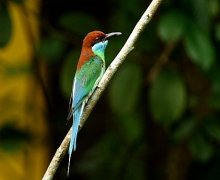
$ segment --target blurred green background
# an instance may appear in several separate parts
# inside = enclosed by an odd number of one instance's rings
[[[179,180],[189,180],[193,179],[208,180],[220,180],[220,31],[220,0],[164,0],[151,21],[139,39],[134,49],[115,75],[79,135],[77,143],[77,151],[73,153],[69,179],[87,179],[91,180],[114,179],[122,179]],[[11,81],[22,74],[35,78],[27,80],[26,86],[39,87],[41,94],[27,91],[28,97],[34,100],[23,104],[25,111],[21,119],[29,116],[29,123],[38,128],[35,133],[27,126],[17,127],[16,114],[13,115],[14,121],[4,119],[4,112],[10,113],[20,105],[14,104],[10,93],[0,93],[0,157],[2,151],[10,157],[25,146],[33,148],[33,140],[39,139],[39,135],[42,129],[46,129],[39,145],[43,150],[47,149],[44,158],[44,162],[36,163],[36,167],[41,166],[40,175],[35,177],[32,173],[36,170],[21,174],[21,179],[42,177],[48,164],[72,123],[66,121],[68,110],[68,102],[70,97],[75,69],[80,53],[83,37],[92,30],[101,30],[107,33],[116,31],[120,31],[124,34],[110,41],[106,53],[106,62],[108,66],[120,50],[137,22],[151,1],[147,0],[99,0],[63,1],[45,0],[36,4],[38,11],[33,11],[31,4],[36,0],[6,0],[0,2],[0,68],[1,72],[0,83],[1,88]],[[27,66],[12,68],[6,63],[1,62],[1,50],[8,46],[15,32],[15,23],[12,19],[10,5],[18,9],[24,19],[31,15],[37,23],[27,28],[29,33],[22,33],[32,41],[29,45],[31,53]],[[66,156],[55,175],[55,179],[66,179],[68,156]],[[35,123],[33,107],[41,111],[43,122],[40,126]],[[32,166],[33,161],[29,160],[19,165],[25,169]],[[37,106],[35,101],[40,98],[44,108]],[[19,64],[22,60],[13,57],[13,61]],[[20,51],[23,47],[18,43],[16,50]],[[40,151],[36,151],[30,158],[42,153]],[[35,41],[33,35],[37,30],[38,34]],[[11,89],[14,93],[16,97],[16,89]],[[9,179],[6,173],[5,179]],[[32,20],[28,19],[31,25]]]

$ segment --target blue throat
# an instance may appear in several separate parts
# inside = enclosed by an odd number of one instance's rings
[[[106,41],[108,40],[97,43],[92,46],[92,50],[95,55],[99,56],[104,60],[105,59],[105,55],[104,55],[106,47],[107,47],[108,41]]]

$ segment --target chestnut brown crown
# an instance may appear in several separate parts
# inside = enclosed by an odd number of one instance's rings
[[[91,31],[93,32],[88,33],[84,39],[83,42],[83,47],[92,47],[94,44],[104,40],[106,36],[106,34],[101,31]]]

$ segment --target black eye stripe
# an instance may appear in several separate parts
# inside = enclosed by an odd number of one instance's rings
[[[96,37],[96,38],[91,45],[92,46],[97,43],[101,42],[105,37],[104,35],[103,37],[99,36],[101,37]]]
[[[94,43],[91,44],[92,46],[97,43],[102,41],[99,39],[96,40],[92,42]]]

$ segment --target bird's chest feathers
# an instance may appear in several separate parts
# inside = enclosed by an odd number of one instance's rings
[[[105,55],[104,55],[106,47],[108,43],[108,41],[102,41],[104,42],[100,42],[93,45],[92,48],[93,53],[98,56],[102,58],[101,59],[105,60]]]
[[[90,79],[96,78],[95,79],[101,74],[101,73],[104,68],[105,70],[105,65],[104,61],[100,58],[96,57],[94,57],[92,58],[83,65],[79,71],[77,71],[77,76],[76,76],[81,82],[83,87],[86,83],[84,83]]]

